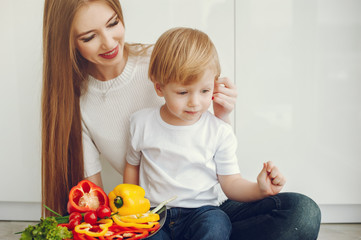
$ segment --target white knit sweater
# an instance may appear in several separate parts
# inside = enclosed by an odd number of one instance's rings
[[[149,107],[159,106],[164,103],[164,100],[156,95],[152,82],[148,79],[149,55],[147,56],[129,56],[124,70],[121,75],[112,80],[104,81],[100,81],[90,76],[87,90],[80,99],[80,104],[82,117],[83,133],[84,165],[86,178],[101,171],[100,154],[105,159],[121,174],[123,174],[126,153],[128,145],[129,131],[129,118],[131,114],[138,110]]]

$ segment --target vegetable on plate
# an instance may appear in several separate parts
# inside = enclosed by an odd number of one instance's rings
[[[128,215],[139,214],[147,212],[150,208],[150,204],[149,200],[145,198],[145,192],[143,188],[137,185],[131,184],[120,184],[115,187],[113,191],[110,192],[108,196],[109,198],[109,205],[112,211],[116,213],[121,216]]]
[[[21,234],[20,240],[38,240],[49,239],[54,240],[71,239],[72,237],[72,232],[67,229],[66,227],[58,226],[58,222],[55,219],[55,217],[48,217],[46,218],[41,218],[41,219],[40,223],[34,226],[30,225],[24,230]]]
[[[70,190],[68,203],[67,208],[69,214],[73,212],[78,212],[82,213],[91,211],[95,211],[98,207],[103,205],[108,206],[108,198],[106,194],[102,188],[87,180],[82,180],[75,186]]]

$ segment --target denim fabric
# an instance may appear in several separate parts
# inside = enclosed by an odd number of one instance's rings
[[[186,240],[184,239],[201,240],[224,240],[229,239],[232,228],[231,222],[226,214],[216,206],[202,206],[204,207],[189,209],[191,208],[172,208],[167,210],[167,219],[162,229],[154,236],[150,238],[152,240],[169,239]]]
[[[301,194],[293,193],[281,193],[274,196],[268,197],[259,201],[248,203],[244,203],[228,200],[219,207],[227,213],[232,223],[232,234],[230,239],[249,240],[261,240],[265,239],[270,240],[302,240],[316,240],[319,232],[321,217],[321,213],[317,204],[308,197]]]
[[[295,193],[282,193],[254,202],[244,203],[228,200],[221,205],[220,208],[208,206],[197,209],[173,208],[168,210],[167,215],[167,219],[162,229],[155,236],[149,239],[155,240],[164,239],[168,240],[189,239],[205,239],[220,240],[224,239],[253,240],[316,240],[319,232],[321,217],[321,213],[317,204],[311,199],[301,194]],[[229,238],[229,231],[233,232]]]

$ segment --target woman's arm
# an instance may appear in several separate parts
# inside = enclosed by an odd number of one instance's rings
[[[102,188],[103,188],[103,185],[101,177],[101,173],[100,172],[96,174],[86,178],[86,180],[88,180],[92,182],[98,186]]]
[[[218,78],[215,82],[213,97],[214,97],[213,101],[213,105],[214,115],[226,122],[230,124],[230,120],[229,115],[234,109],[235,103],[236,103],[237,93],[236,87],[230,79],[226,78]]]
[[[139,185],[139,164],[138,166],[132,165],[127,162],[126,163],[124,170],[123,183],[129,183]]]

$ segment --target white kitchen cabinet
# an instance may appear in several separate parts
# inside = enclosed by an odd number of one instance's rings
[[[39,219],[40,215],[41,184],[40,137],[40,102],[42,67],[42,15],[43,1],[15,1],[7,0],[0,2],[0,27],[1,31],[0,46],[0,80],[1,84],[0,93],[1,124],[0,145],[1,164],[0,171],[0,220],[7,219],[13,220],[20,219],[28,220]]]
[[[329,222],[340,221],[361,221],[361,192],[360,188],[361,176],[358,171],[361,167],[361,43],[361,2],[348,0],[317,1],[309,0],[257,0],[236,1],[236,81],[239,95],[236,110],[236,131],[239,142],[238,154],[241,168],[244,175],[254,179],[262,165],[263,161],[273,160],[287,177],[288,182],[284,190],[301,192],[313,198],[321,207],[323,214],[323,221]]]

